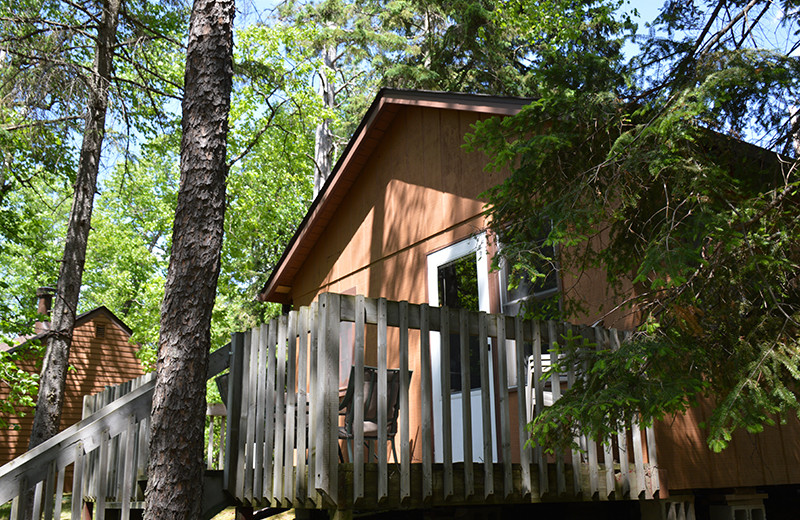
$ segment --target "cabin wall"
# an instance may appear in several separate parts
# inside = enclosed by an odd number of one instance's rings
[[[75,327],[70,355],[70,365],[75,368],[68,371],[64,404],[61,421],[61,430],[81,420],[83,396],[100,392],[107,386],[115,385],[135,378],[143,374],[139,361],[135,356],[138,347],[129,343],[129,335],[107,317],[100,314]],[[9,429],[0,431],[0,465],[4,464],[27,451],[33,419],[33,409],[27,409],[25,417],[11,417],[7,420],[19,428],[15,430]],[[8,395],[8,389],[0,387],[0,399]],[[98,326],[104,326],[104,337],[97,337]]]
[[[324,291],[355,294],[421,303],[429,301],[427,282],[427,258],[429,254],[487,229],[486,221],[482,214],[484,203],[478,195],[505,179],[507,172],[488,172],[484,170],[488,160],[481,152],[468,153],[462,149],[465,134],[472,130],[471,125],[487,116],[462,111],[412,107],[399,111],[332,219],[328,229],[336,232],[324,232],[294,279],[290,295],[295,306],[307,305]],[[597,299],[608,297],[597,282],[600,271],[589,276],[564,277],[563,284],[577,294],[589,295],[593,300],[587,304],[588,308],[599,309],[602,303]],[[489,273],[491,313],[500,310],[499,275],[493,271]],[[418,332],[411,331],[410,369],[420,374]],[[516,407],[516,390],[510,392],[513,425],[517,424]],[[419,410],[411,410],[412,433],[422,420]],[[390,349],[388,362],[390,367],[398,367],[397,350]],[[419,386],[412,375],[412,400],[418,398]],[[367,351],[366,364],[375,364],[374,352]],[[497,249],[490,238],[488,246],[490,256]],[[389,344],[398,341],[390,330]],[[598,318],[593,315],[585,317],[588,324]],[[515,434],[511,444],[518,446],[519,440]]]
[[[800,437],[800,422],[795,415],[790,413],[786,423],[764,428],[763,432],[756,434],[739,431],[733,434],[733,438],[728,447],[720,453],[715,453],[707,447],[706,438],[709,430],[700,428],[699,424],[708,421],[712,409],[710,400],[704,399],[700,404],[682,415],[659,422],[655,427],[658,461],[668,487],[672,490],[707,488],[749,488],[757,486],[800,484],[800,445],[797,441]]]
[[[328,225],[329,232],[323,233],[295,277],[290,295],[294,306],[307,305],[322,292],[354,293],[420,303],[427,301],[427,255],[486,229],[488,224],[482,214],[484,203],[478,195],[505,179],[507,172],[484,171],[489,159],[481,152],[468,153],[462,149],[465,134],[472,131],[471,124],[488,116],[461,111],[414,107],[406,107],[398,113]],[[612,308],[613,296],[606,291],[605,275],[600,269],[577,275],[563,273],[561,283],[569,298],[582,297],[587,311],[582,323],[593,323]],[[490,272],[491,312],[499,311],[499,275],[495,272]],[[623,329],[632,325],[632,316],[616,312],[605,324]],[[490,237],[490,255],[495,251]]]
[[[482,172],[485,161],[478,153],[468,155],[460,148],[464,135],[476,119],[475,115],[449,110],[409,108],[399,112],[335,215],[330,226],[336,233],[324,233],[294,280],[292,295],[294,305],[308,304],[322,291],[344,292],[353,288],[360,294],[407,300],[418,303],[427,301],[426,259],[427,254],[486,228],[481,213],[483,203],[477,199],[478,194],[501,179],[499,175]]]

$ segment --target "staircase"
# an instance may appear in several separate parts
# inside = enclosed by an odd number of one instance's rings
[[[63,489],[72,478],[72,497],[83,497],[72,501],[71,519],[79,519],[93,509],[92,518],[99,520],[107,518],[140,518],[144,503],[151,405],[155,382],[154,373],[146,375],[93,396],[87,396],[84,402],[84,419],[28,452],[0,468],[0,505],[13,500],[10,519],[17,520],[29,506],[27,500],[33,500],[33,518],[60,519]],[[203,518],[210,518],[229,505],[229,498],[222,490],[222,471],[214,468],[215,449],[209,445],[209,457],[204,486]],[[212,378],[228,367],[230,362],[230,344],[210,354],[208,378]],[[217,410],[211,410],[209,442],[223,442],[225,420]]]

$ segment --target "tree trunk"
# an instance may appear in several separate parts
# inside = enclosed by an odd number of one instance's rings
[[[332,168],[333,151],[334,145],[332,132],[330,128],[331,118],[325,118],[317,127],[315,133],[315,153],[314,198],[318,195],[330,175]],[[335,106],[335,85],[333,81],[333,76],[335,72],[335,56],[336,52],[334,44],[326,44],[323,50],[323,64],[319,71],[320,81],[320,87],[319,91],[325,110],[333,110]]]
[[[173,230],[172,249],[162,308],[156,386],[153,398],[150,455],[145,515],[146,519],[196,519],[201,515],[206,375],[210,342],[210,323],[220,265],[225,205],[226,147],[232,78],[232,63],[234,0],[195,0],[192,11],[186,63],[181,150],[181,179]]]
[[[40,378],[38,396],[29,448],[33,448],[56,434],[59,430],[72,336],[84,266],[99,164],[104,134],[110,76],[113,61],[114,47],[120,10],[120,0],[104,0],[102,20],[98,30],[93,74],[90,80],[90,85],[86,121],[66,239],[63,259],[61,264],[46,351]]]

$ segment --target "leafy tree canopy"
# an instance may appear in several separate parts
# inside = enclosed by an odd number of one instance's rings
[[[547,27],[566,38],[541,39],[540,65],[546,65],[535,101],[515,117],[478,124],[468,146],[489,152],[496,167],[510,168],[509,180],[487,193],[489,214],[505,258],[522,277],[545,277],[542,266],[558,264],[563,276],[601,268],[617,294],[615,309],[588,309],[580,295],[565,286],[562,307],[566,315],[629,312],[641,326],[632,339],[617,350],[580,349],[566,341],[561,341],[562,360],[555,370],[577,367],[584,377],[531,424],[534,437],[548,447],[566,444],[579,431],[603,439],[636,414],[646,423],[687,409],[705,395],[717,403],[709,420],[708,443],[714,450],[724,449],[737,427],[756,432],[800,409],[796,394],[800,340],[800,195],[790,107],[800,95],[800,72],[797,57],[797,3],[669,0],[640,42],[641,52],[628,62],[610,42],[631,36],[625,24],[614,26],[616,2],[552,2],[560,11],[581,13],[588,25],[579,35],[556,23]],[[543,245],[558,247],[558,258],[547,257],[535,231],[544,217],[553,223]],[[787,35],[788,44],[767,42],[763,34],[776,29]],[[590,30],[596,20],[604,20],[605,30]]]

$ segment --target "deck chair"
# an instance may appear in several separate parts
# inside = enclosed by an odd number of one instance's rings
[[[368,450],[368,458],[370,450],[370,440],[376,444],[375,457],[379,457],[380,452],[377,446],[378,434],[378,369],[374,367],[364,366],[364,402],[363,415],[364,421],[362,425],[365,444]],[[397,423],[399,412],[399,402],[401,378],[399,369],[387,369],[387,438],[390,442],[394,461],[398,462],[394,439],[397,432]],[[339,428],[339,439],[344,439],[347,445],[349,460],[353,461],[353,447],[354,431],[358,426],[354,424],[354,387],[355,379],[354,375],[355,367],[351,367],[347,389],[339,408],[340,414],[345,416],[344,426]],[[340,449],[340,459],[344,458]],[[411,376],[411,371],[409,371],[409,381]]]
[[[530,355],[527,359],[527,384],[525,388],[526,396],[526,400],[528,404],[527,411],[528,416],[526,421],[531,422],[535,415],[535,405],[536,398],[534,390],[534,356]],[[554,398],[552,390],[552,381],[549,377],[547,380],[542,382],[544,390],[543,395],[543,407],[553,406]],[[543,352],[541,357],[542,363],[542,373],[551,367],[551,354],[548,352]],[[566,374],[560,374],[559,379],[560,383],[566,383],[567,379]]]

